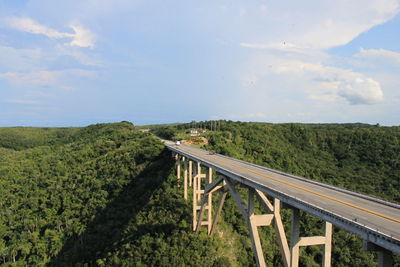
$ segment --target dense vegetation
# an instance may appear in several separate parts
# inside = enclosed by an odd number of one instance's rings
[[[217,262],[225,262],[217,248],[218,240],[202,235],[198,236],[190,231],[189,206],[179,197],[175,181],[170,173],[173,162],[170,156],[166,155],[161,142],[147,133],[142,133],[129,123],[95,125],[84,128],[47,129],[43,128],[1,128],[0,159],[0,262],[7,266],[35,266],[39,265],[62,266],[72,266],[85,263],[103,266],[128,265],[134,266],[154,265],[165,266],[202,263],[201,255],[207,254],[211,265]]]
[[[0,128],[0,147],[5,148],[9,148],[15,150],[21,150],[29,148],[46,145],[53,145],[67,143],[73,139],[74,133],[78,132],[80,128],[41,128],[29,127],[25,128],[19,127],[11,127],[9,128]]]
[[[174,161],[158,139],[127,122],[111,124],[102,124],[81,128],[0,128],[0,262],[6,266],[185,266],[253,266],[255,263],[245,222],[232,199],[228,197],[216,235],[209,237],[204,232],[199,235],[191,231],[191,203],[184,201],[174,173]],[[204,134],[209,140],[208,149],[241,159],[400,203],[400,127],[383,127],[361,124],[320,125],[248,123],[221,121],[217,123],[205,122],[196,125],[208,130]],[[352,234],[335,228],[333,244],[333,266],[376,266],[376,254],[362,250],[361,240]],[[281,259],[272,228],[264,226],[260,232],[268,266],[281,266]],[[152,132],[165,139],[183,139],[194,123],[150,127]],[[322,221],[301,212],[301,235],[318,235],[322,233]],[[301,266],[318,266],[322,256],[322,248],[315,246],[301,249]],[[286,228],[289,232],[290,210],[283,210],[282,215]]]

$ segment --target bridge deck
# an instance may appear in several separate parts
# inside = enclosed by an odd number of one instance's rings
[[[177,146],[171,142],[167,141],[165,143],[170,150],[202,163],[204,165],[215,169],[219,172],[245,184],[259,189],[270,195],[279,199],[293,206],[306,211],[325,220],[329,221],[338,226],[359,235],[363,238],[396,253],[400,253],[400,206],[392,203],[387,203],[365,196],[348,192],[344,190],[287,174],[217,154],[211,154],[207,151],[184,145]]]

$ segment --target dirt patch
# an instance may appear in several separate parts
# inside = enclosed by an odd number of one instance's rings
[[[189,144],[202,145],[207,145],[208,143],[208,139],[204,137],[198,136],[192,136],[187,140],[182,141],[184,142],[182,143],[187,144],[191,145]]]

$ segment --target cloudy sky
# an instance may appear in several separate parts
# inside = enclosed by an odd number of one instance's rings
[[[361,122],[386,125],[400,125],[400,0],[351,0],[321,1],[317,0],[295,1],[250,0],[246,1],[224,0],[205,1],[189,0],[184,1],[122,0],[0,0],[0,126],[28,125],[33,126],[79,126],[93,123],[127,120],[139,124],[180,122],[195,120],[226,119],[246,121],[287,122]]]

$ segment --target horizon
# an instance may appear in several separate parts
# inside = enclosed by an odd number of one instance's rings
[[[0,127],[25,126],[40,127],[75,127],[111,121],[132,121],[137,125],[159,124],[174,121],[227,120],[278,123],[360,123],[400,126],[400,21],[400,0],[366,0],[323,2],[312,0],[300,3],[295,1],[277,2],[263,0],[206,2],[187,1],[183,2],[110,0],[64,1],[34,0],[0,1]]]
[[[93,122],[88,124],[76,125],[62,125],[48,126],[44,125],[40,126],[20,125],[0,126],[0,128],[74,128],[87,127],[92,125],[101,124],[108,124],[126,122],[132,123],[135,126],[143,127],[144,126],[172,125],[177,124],[187,124],[193,121],[181,122],[170,122],[150,124],[138,124],[133,121],[125,120],[121,121],[115,121]],[[383,127],[400,127],[400,125],[384,125],[377,123],[352,122],[344,122],[340,123],[332,122],[279,122],[257,121],[247,121],[233,120],[222,119],[218,120],[207,120],[195,121],[196,123],[200,123],[212,121],[222,121],[235,122],[254,123],[277,124],[294,124],[315,125],[319,124],[326,125],[341,125],[358,124],[374,126]],[[196,128],[202,128],[200,127],[193,127]]]

